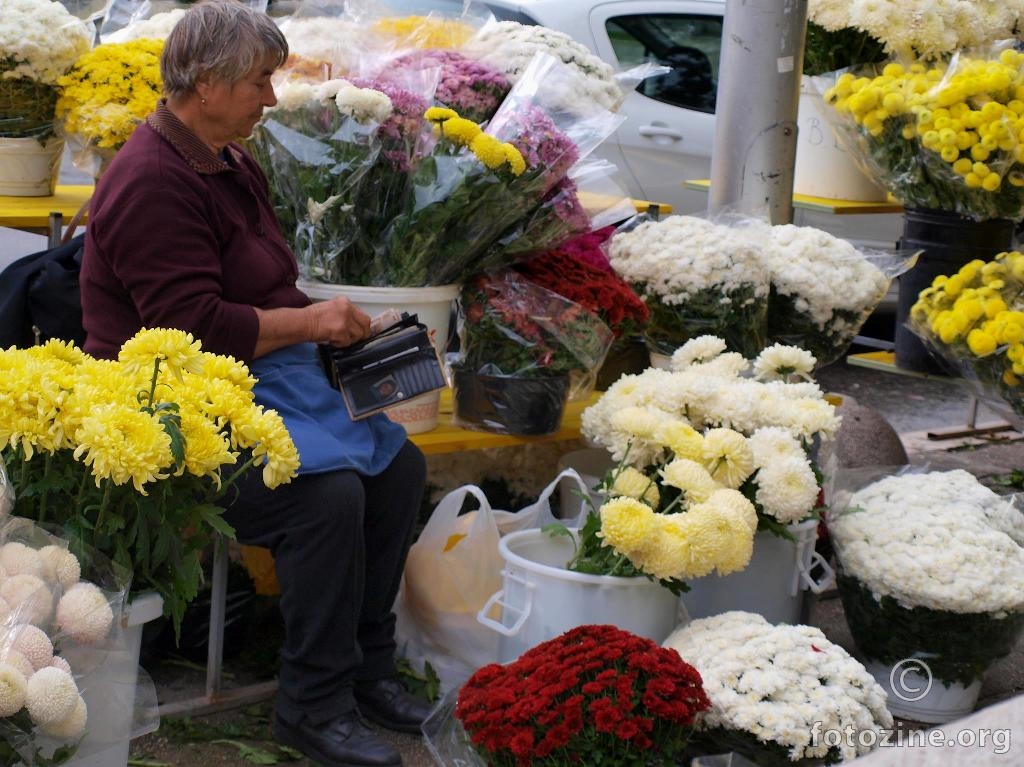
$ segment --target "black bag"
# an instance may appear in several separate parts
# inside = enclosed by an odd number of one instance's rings
[[[403,313],[399,321],[374,336],[347,347],[321,346],[321,355],[332,385],[342,393],[351,417],[357,420],[420,395],[444,388],[448,385],[439,355],[424,324],[418,322],[418,315]]]
[[[85,342],[85,332],[83,328],[79,278],[85,235],[81,234],[56,247],[25,256],[11,263],[0,274],[0,348],[15,346],[25,348],[54,338],[74,342],[80,346]]]

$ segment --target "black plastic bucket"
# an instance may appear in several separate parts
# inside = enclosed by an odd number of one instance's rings
[[[1011,249],[1014,232],[1014,221],[1007,219],[996,219],[977,221],[946,211],[906,209],[903,234],[899,244],[900,249],[923,250],[914,267],[898,278],[898,298],[895,337],[895,357],[897,367],[907,370],[935,374],[945,372],[918,337],[905,326],[911,308],[917,300],[920,291],[930,286],[937,275],[953,275],[965,264],[975,259],[989,261],[997,254]]]

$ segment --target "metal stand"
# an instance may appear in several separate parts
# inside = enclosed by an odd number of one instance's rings
[[[159,705],[160,716],[187,714],[196,715],[226,710],[268,699],[276,693],[277,681],[265,682],[226,691],[222,691],[223,650],[226,609],[227,575],[229,562],[227,541],[219,534],[215,541],[211,585],[211,598],[206,680],[206,694],[201,697]]]

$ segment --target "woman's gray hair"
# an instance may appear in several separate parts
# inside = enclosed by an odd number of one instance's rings
[[[288,45],[285,37],[270,17],[234,0],[206,0],[191,7],[172,29],[165,42],[161,58],[161,70],[164,94],[168,96],[184,96],[194,92],[198,81],[204,77],[233,84],[238,82],[269,56],[276,61],[275,68],[281,66],[288,57]]]

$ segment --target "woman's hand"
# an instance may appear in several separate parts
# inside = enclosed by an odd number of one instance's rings
[[[311,304],[307,310],[311,316],[310,340],[340,347],[348,346],[361,340],[369,334],[371,318],[347,298],[339,296],[332,299]]]
[[[368,336],[371,320],[369,316],[347,298],[337,297],[330,300],[319,302],[300,308],[281,308],[266,310],[254,308],[259,321],[259,332],[253,356],[257,358],[282,347],[301,343],[312,342],[342,347],[350,345]]]

